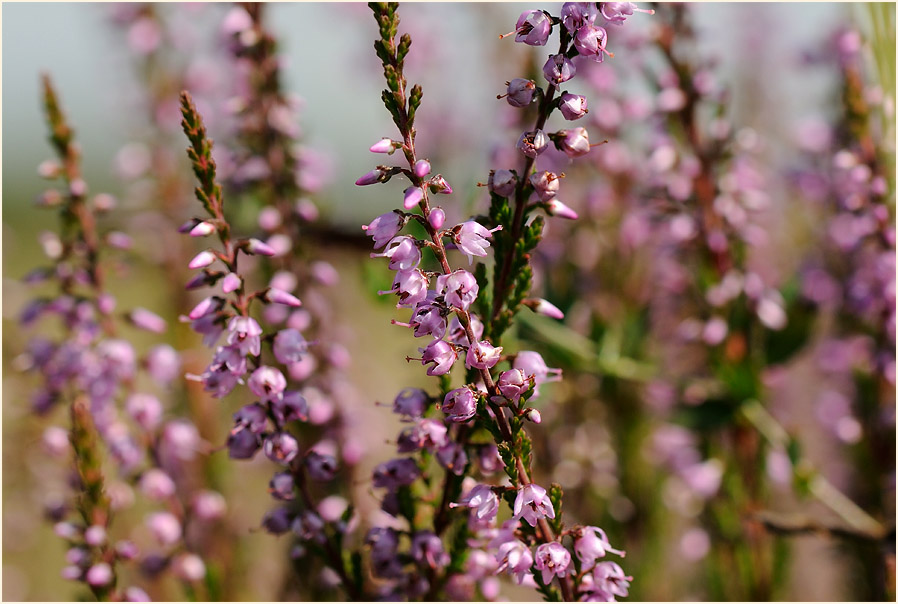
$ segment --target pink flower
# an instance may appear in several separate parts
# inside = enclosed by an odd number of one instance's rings
[[[407,236],[399,236],[392,239],[382,254],[371,254],[371,258],[380,257],[385,257],[389,259],[389,268],[392,270],[408,270],[417,266],[420,262],[421,258],[421,254],[416,241],[412,238]]]
[[[497,572],[506,572],[510,575],[514,576],[518,584],[522,584],[526,576],[530,575],[530,570],[533,564],[533,556],[529,548],[522,542],[515,539],[501,544],[496,555],[496,559],[498,563]]]
[[[560,110],[564,118],[571,121],[583,117],[588,111],[586,97],[569,93],[566,93],[561,96]]]
[[[467,368],[474,368],[486,370],[496,365],[500,358],[503,347],[494,347],[489,341],[483,340],[472,344],[469,348],[466,357],[465,364]]]
[[[469,420],[475,415],[477,408],[476,398],[473,389],[466,387],[451,390],[445,397],[441,410],[446,414],[448,419],[454,422],[463,422]]]
[[[465,310],[467,310],[476,298],[479,291],[479,286],[474,276],[470,272],[460,269],[446,275],[442,275],[437,278],[436,289],[440,294],[445,296],[445,301],[449,306]]]
[[[466,221],[453,229],[453,238],[460,251],[468,256],[470,265],[473,261],[473,256],[486,257],[487,255],[486,249],[491,245],[487,239],[491,238],[492,233],[503,228],[501,225],[493,229],[489,230],[475,221]]]
[[[422,365],[434,364],[426,370],[428,375],[443,375],[449,372],[457,358],[457,354],[453,346],[442,340],[434,340],[425,348],[419,349],[423,354]]]
[[[590,526],[586,526],[578,529],[574,534],[574,549],[577,556],[586,568],[593,566],[598,558],[604,557],[608,551],[621,556],[625,555],[622,551],[612,548],[604,531],[598,527]]]
[[[515,519],[522,519],[532,526],[536,526],[538,520],[544,518],[555,519],[555,514],[554,509],[545,489],[535,484],[529,484],[520,489],[516,498],[513,511]]]
[[[522,13],[517,20],[515,32],[516,34],[515,41],[524,43],[533,46],[542,46],[546,44],[551,33],[552,25],[551,19],[545,12],[537,10],[529,10]]]
[[[475,485],[468,494],[463,497],[459,503],[450,503],[450,507],[467,507],[474,511],[474,515],[478,520],[486,522],[493,520],[497,515],[499,507],[499,498],[489,485],[481,484]]]
[[[556,542],[542,544],[537,547],[535,561],[536,568],[542,572],[542,578],[544,583],[549,584],[556,577],[565,577],[571,561],[571,557],[569,552],[564,546]]]
[[[583,156],[589,153],[590,145],[586,129],[582,127],[578,127],[567,130],[561,130],[556,133],[555,144],[557,148],[565,153],[569,157],[574,158]]]
[[[274,367],[266,366],[261,366],[252,373],[247,383],[250,390],[264,402],[268,402],[280,398],[286,387],[286,380],[282,372]]]
[[[519,400],[523,393],[527,391],[532,383],[530,379],[521,369],[511,369],[502,372],[498,378],[497,385],[500,392],[505,398],[515,403]]]

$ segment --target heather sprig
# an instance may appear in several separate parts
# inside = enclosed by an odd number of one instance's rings
[[[87,187],[80,175],[80,153],[48,77],[43,78],[44,103],[52,142],[60,160],[43,162],[40,171],[47,179],[64,178],[68,191],[66,195],[50,190],[40,198],[42,205],[59,206],[62,219],[61,237],[52,240],[45,233],[44,248],[55,263],[54,268],[34,270],[26,279],[33,284],[52,277],[58,281],[59,295],[53,300],[38,300],[27,307],[22,319],[27,325],[41,316],[59,314],[66,329],[60,343],[34,337],[22,359],[25,366],[39,370],[45,383],[35,399],[35,411],[46,414],[56,402],[69,403],[71,427],[66,444],[61,429],[53,426],[44,433],[48,451],[63,456],[69,443],[74,451],[77,491],[76,506],[81,520],[65,521],[65,507],[53,511],[57,534],[70,542],[63,577],[86,582],[99,599],[142,598],[147,596],[139,587],[118,588],[117,563],[135,559],[139,555],[133,543],[124,539],[113,543],[110,525],[114,512],[132,504],[131,486],[110,479],[112,465],[124,481],[138,487],[148,499],[163,502],[177,514],[162,512],[171,528],[164,546],[176,548],[169,553],[184,552],[175,562],[189,555],[193,569],[204,564],[181,538],[186,533],[185,500],[191,493],[177,493],[169,474],[182,471],[171,455],[164,434],[177,426],[190,424],[173,422],[163,425],[161,403],[153,395],[136,393],[139,360],[150,378],[161,386],[173,379],[178,362],[176,353],[165,345],[154,347],[140,360],[131,343],[121,337],[114,319],[116,300],[105,288],[100,257],[105,245],[115,247],[117,236],[112,232],[100,237],[95,214],[112,209],[106,194],[87,199]],[[147,309],[138,308],[122,315],[134,327],[157,333],[165,332],[165,321]],[[169,558],[158,555],[157,571],[166,568]],[[131,419],[133,427],[121,418],[119,404]],[[181,577],[187,582],[198,580],[195,574]]]
[[[196,331],[203,333],[206,344],[213,347],[225,331],[227,344],[217,347],[211,363],[202,375],[192,377],[204,383],[205,389],[218,398],[226,396],[239,384],[244,384],[258,402],[243,406],[235,415],[227,446],[231,458],[250,459],[260,450],[284,469],[271,479],[270,494],[283,504],[267,514],[261,524],[272,534],[282,534],[292,530],[307,549],[315,552],[339,577],[342,585],[351,598],[362,598],[362,578],[343,555],[342,544],[353,510],[349,508],[335,518],[325,501],[315,502],[309,482],[333,480],[339,465],[328,450],[317,445],[303,449],[294,427],[295,423],[309,421],[309,406],[302,392],[291,385],[293,372],[281,370],[307,356],[309,345],[297,329],[289,328],[267,334],[251,314],[253,301],[295,308],[301,306],[300,300],[287,291],[271,286],[250,293],[249,275],[237,266],[241,255],[276,256],[275,249],[256,238],[232,240],[230,226],[224,213],[222,189],[216,178],[215,163],[211,156],[212,142],[206,135],[202,120],[187,92],[182,92],[181,99],[184,131],[191,144],[187,151],[200,185],[196,190],[197,197],[209,215],[208,219],[195,218],[181,230],[200,237],[216,233],[223,249],[200,252],[190,265],[203,271],[197,282],[203,285],[220,283],[225,297],[211,296],[200,302],[187,316]],[[224,263],[227,272],[214,271],[208,267],[217,261]],[[262,345],[270,348],[273,359],[265,361]]]
[[[585,154],[590,147],[585,129],[544,134],[557,86],[573,76],[574,67],[567,55],[581,53],[600,61],[606,56],[604,30],[593,26],[597,12],[595,5],[565,5],[563,13],[582,11],[586,14],[569,28],[601,40],[595,48],[588,45],[569,50],[570,35],[562,29],[559,54],[549,58],[544,71],[550,85],[546,92],[538,91],[541,99],[535,129],[522,134],[517,146],[525,158],[523,170],[490,173],[492,230],[472,220],[443,231],[444,212],[431,206],[428,193],[452,193],[442,176],[425,179],[432,167],[416,156],[414,115],[422,96],[419,85],[409,91],[402,67],[412,41],[406,33],[396,42],[399,22],[395,4],[371,3],[382,39],[374,41],[388,87],[381,96],[401,135],[402,141],[384,140],[372,147],[373,153],[403,151],[408,167],[381,165],[355,183],[367,186],[403,174],[413,183],[404,193],[404,211],[382,215],[365,228],[383,253],[397,274],[391,291],[399,295],[399,306],[415,309],[409,324],[418,336],[430,335],[436,339],[420,350],[428,375],[445,376],[463,354],[470,384],[450,391],[449,378],[441,376],[443,423],[425,417],[435,399],[419,391],[420,412],[413,417],[417,427],[409,433],[410,447],[400,438],[400,452],[431,451],[448,471],[432,520],[436,538],[449,524],[446,515],[461,479],[468,471],[467,455],[459,456],[472,446],[472,433],[492,434],[512,487],[498,490],[513,509],[507,537],[489,543],[499,570],[514,573],[520,582],[529,577],[548,599],[560,597],[552,584],[556,579],[563,599],[572,600],[581,586],[590,597],[608,592],[604,579],[587,588],[581,576],[566,572],[572,558],[560,542],[566,534],[561,519],[561,488],[554,484],[548,492],[530,480],[530,441],[522,427],[525,419],[539,424],[540,412],[523,404],[537,395],[537,386],[553,373],[536,353],[525,351],[509,357],[495,344],[528,294],[531,282],[528,253],[539,243],[543,222],[541,216],[525,226],[526,217],[535,208],[576,218],[565,205],[555,200],[558,175],[533,173],[536,158],[551,141],[571,158]],[[427,470],[426,453],[418,465],[408,458],[391,461],[379,468],[380,475],[395,476],[391,481],[375,476],[375,485],[401,490],[389,493],[383,507],[398,497],[397,511],[415,527],[416,509],[403,509],[403,494]],[[472,261],[474,255],[484,257],[491,245],[497,256],[492,305],[485,303],[485,266],[480,263],[474,273],[450,268],[443,240],[447,238]],[[562,21],[540,11],[526,11],[517,22],[517,41],[544,46],[553,27]],[[410,219],[420,224],[429,238],[422,240],[398,234]],[[423,249],[430,249],[440,268],[436,272],[419,269]],[[520,88],[528,93],[525,98],[509,85],[510,103],[518,107],[533,99],[528,85]],[[466,529],[475,537],[496,517],[478,514],[480,520]],[[498,497],[485,491],[462,500],[477,504]],[[435,595],[439,578],[432,572],[422,593]],[[492,369],[505,359],[513,366],[494,379]],[[529,299],[527,305],[557,315],[557,309]],[[518,537],[539,544],[535,557]],[[514,194],[516,205],[513,211],[503,194]],[[513,270],[517,278],[512,290],[508,281]],[[476,309],[485,314],[483,322],[472,313]],[[429,290],[430,280],[436,278],[436,289]],[[395,409],[404,409],[399,395]],[[531,564],[542,573],[529,573]],[[454,313],[453,324],[447,325],[449,315]],[[431,571],[443,568],[431,562]],[[527,205],[531,193],[537,201]],[[414,432],[423,429],[429,438]]]

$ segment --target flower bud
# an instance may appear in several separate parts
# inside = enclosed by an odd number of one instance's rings
[[[276,256],[276,251],[271,246],[255,238],[251,238],[247,241],[246,248],[247,253],[251,254],[267,256]]]
[[[555,146],[571,158],[580,157],[589,153],[590,147],[587,130],[585,128],[579,127],[574,129],[558,131],[555,136]]]
[[[548,145],[549,140],[546,134],[541,129],[536,131],[526,132],[522,134],[516,146],[524,155],[531,158],[535,158],[539,155],[544,152]]]
[[[573,78],[576,73],[576,67],[572,61],[565,56],[560,54],[550,55],[543,68],[543,73],[546,80],[552,84],[557,85]]]
[[[529,420],[536,424],[541,423],[541,415],[539,411],[532,408],[528,408],[525,413],[525,417]]]
[[[437,230],[441,229],[445,222],[445,212],[441,208],[437,207],[432,209],[428,218],[429,223],[433,229]]]
[[[427,160],[421,159],[416,162],[414,166],[414,173],[418,178],[422,178],[429,174],[431,170],[431,164]]]
[[[193,237],[202,237],[207,236],[215,232],[215,228],[213,224],[207,221],[202,221],[204,222],[200,222],[190,230],[189,235]]]
[[[191,269],[195,269],[207,267],[215,261],[216,257],[214,253],[208,250],[204,250],[195,256],[187,266]]]
[[[379,167],[359,177],[355,183],[358,186],[365,186],[381,182],[385,175],[385,171]]]
[[[165,333],[167,324],[163,318],[152,312],[143,308],[134,308],[128,316],[133,325],[144,330],[159,334]]]
[[[114,577],[112,569],[109,564],[102,562],[92,566],[85,575],[85,579],[90,586],[94,587],[103,587],[111,583]]]
[[[546,210],[549,215],[574,220],[578,218],[578,214],[576,212],[556,198],[548,202],[546,206]]]
[[[242,283],[241,277],[235,273],[231,272],[224,277],[222,281],[222,289],[223,293],[230,293],[239,289]]]
[[[302,305],[300,299],[285,291],[274,288],[270,288],[267,295],[269,301],[275,303],[293,307],[298,307]]]
[[[396,144],[389,138],[385,137],[370,147],[368,151],[375,153],[384,153],[391,154],[395,150]],[[356,184],[361,184],[357,182]]]
[[[443,176],[438,174],[430,180],[429,185],[432,192],[440,194],[451,194],[453,191],[451,187],[448,183]]]
[[[413,186],[408,188],[404,192],[404,207],[407,209],[412,209],[418,205],[424,199],[424,191],[419,187]]]

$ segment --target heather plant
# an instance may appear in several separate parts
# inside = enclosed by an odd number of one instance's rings
[[[567,3],[558,18],[539,10],[524,11],[516,23],[515,40],[533,46],[546,46],[555,27],[559,34],[559,51],[549,56],[542,71],[547,87],[519,78],[508,83],[507,102],[518,107],[537,106],[534,124],[519,136],[520,167],[489,171],[490,214],[445,229],[445,210],[431,205],[429,194],[453,194],[452,186],[416,151],[414,119],[424,93],[418,84],[409,88],[403,69],[412,41],[407,33],[397,39],[399,22],[396,4],[371,4],[381,35],[374,48],[382,62],[387,86],[381,97],[400,133],[401,140],[385,138],[371,147],[371,152],[391,154],[401,150],[408,167],[380,165],[356,181],[361,186],[384,183],[401,174],[412,183],[403,192],[403,209],[379,216],[364,228],[384,257],[396,274],[390,291],[399,297],[397,307],[413,309],[408,323],[393,322],[414,330],[415,337],[432,337],[417,359],[429,375],[440,377],[438,396],[419,389],[404,389],[395,399],[394,410],[414,424],[399,434],[398,451],[418,454],[385,462],[374,471],[374,486],[387,489],[382,508],[391,516],[403,518],[402,528],[376,527],[368,533],[377,576],[390,580],[392,589],[431,599],[444,584],[451,597],[473,596],[476,582],[482,598],[496,597],[490,575],[507,571],[520,583],[532,583],[548,599],[603,599],[626,595],[629,580],[616,562],[598,561],[608,553],[623,554],[609,545],[603,530],[592,526],[565,527],[562,517],[562,488],[555,483],[547,490],[531,480],[531,441],[524,428],[525,422],[540,423],[540,411],[527,405],[538,397],[540,384],[560,379],[560,370],[549,368],[537,352],[528,351],[502,355],[501,338],[523,305],[557,318],[561,315],[550,302],[528,298],[532,281],[529,254],[539,242],[545,219],[536,212],[575,220],[576,214],[557,198],[559,175],[536,169],[536,159],[552,143],[570,158],[585,156],[591,148],[585,127],[546,133],[548,116],[571,98],[559,88],[576,74],[572,57],[582,56],[601,63],[608,54],[606,29],[596,24],[600,11],[592,4]],[[473,272],[450,267],[447,242],[468,257],[487,257],[490,246],[496,254],[490,291],[486,265],[479,262]],[[509,483],[497,486],[468,476],[476,453],[482,477],[503,468]],[[463,355],[466,384],[453,388],[449,373]],[[512,517],[495,529],[501,498],[511,507]],[[456,506],[473,510],[464,525],[449,511]],[[485,555],[473,557],[465,545],[473,538]],[[407,225],[414,225],[424,238],[399,234]],[[445,470],[443,482],[433,480],[434,461]],[[424,268],[423,251],[430,250],[435,270]],[[494,367],[506,361],[510,367],[494,376]],[[584,114],[561,110],[568,120]],[[404,569],[406,560],[415,563],[412,573]],[[403,556],[406,535],[410,552]],[[429,495],[433,481],[439,489]]]
[[[96,600],[207,599],[483,600],[752,599],[816,596],[803,577],[841,587],[833,596],[884,599],[894,596],[894,146],[894,98],[887,22],[871,24],[879,70],[870,69],[868,40],[846,25],[801,64],[837,76],[825,119],[802,120],[795,148],[785,145],[764,118],[742,118],[693,6],[576,3],[523,11],[514,23],[498,27],[490,18],[503,9],[466,8],[468,38],[491,31],[475,88],[455,80],[448,61],[456,59],[455,23],[422,13],[400,25],[397,3],[371,3],[375,55],[385,83],[380,99],[393,124],[369,148],[378,163],[351,186],[349,149],[327,161],[308,142],[325,129],[325,146],[342,133],[315,120],[320,82],[300,77],[292,94],[290,56],[326,62],[326,92],[341,123],[354,124],[339,95],[380,70],[339,64],[367,34],[346,36],[339,46],[311,50],[307,37],[275,36],[279,8],[238,2],[227,7],[126,5],[107,12],[137,83],[114,107],[126,107],[140,124],[114,158],[121,194],[90,194],[81,172],[81,152],[47,79],[43,97],[56,159],[41,163],[39,175],[63,183],[40,194],[37,205],[59,210],[60,229],[39,234],[48,264],[27,274],[30,296],[19,319],[30,335],[13,367],[31,372],[33,422],[58,469],[26,454],[23,459],[66,554],[62,575]],[[357,202],[357,221],[342,225],[332,212],[331,174]],[[351,32],[362,5],[315,13],[304,29],[334,19]],[[397,202],[391,211],[369,209],[378,193]],[[487,119],[468,115],[475,103],[488,104]],[[4,579],[16,580],[16,561],[4,562]],[[153,290],[131,311],[116,308]],[[144,283],[128,293],[135,270]]]
[[[88,195],[87,185],[81,174],[81,152],[48,77],[43,78],[43,98],[51,142],[58,158],[42,163],[39,171],[46,179],[64,181],[64,190],[48,189],[38,200],[41,206],[59,209],[61,223],[59,235],[46,230],[41,237],[43,247],[53,266],[33,270],[25,280],[33,284],[55,282],[57,290],[51,298],[39,297],[26,307],[22,319],[26,325],[57,315],[63,324],[54,337],[34,336],[21,360],[22,367],[38,372],[43,382],[34,399],[34,412],[50,416],[59,405],[67,408],[69,429],[54,424],[43,433],[46,450],[59,457],[73,456],[71,483],[74,496],[67,502],[51,502],[48,515],[55,523],[54,532],[68,544],[63,578],[84,582],[98,599],[146,600],[147,593],[135,584],[130,586],[120,572],[121,565],[135,560],[151,578],[169,570],[191,594],[205,575],[205,564],[188,532],[206,531],[224,511],[224,500],[216,492],[197,489],[191,480],[190,462],[201,445],[195,426],[182,419],[166,419],[166,409],[153,390],[165,396],[181,365],[175,349],[162,343],[141,354],[121,332],[123,320],[137,328],[157,334],[166,333],[166,321],[144,307],[116,313],[116,299],[107,288],[102,257],[117,249],[127,249],[131,239],[122,232],[100,230],[99,217],[115,206],[109,194]],[[154,542],[141,547],[122,535],[132,526],[113,527],[112,519],[134,505],[137,492],[153,506],[143,519]],[[144,392],[144,382],[155,383],[154,388]]]

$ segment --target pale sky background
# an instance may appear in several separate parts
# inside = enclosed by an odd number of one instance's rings
[[[49,154],[38,98],[38,74],[46,69],[53,77],[85,152],[85,173],[94,191],[118,186],[108,175],[115,151],[133,136],[137,122],[121,105],[123,83],[134,81],[120,31],[113,30],[107,19],[108,5],[85,3],[8,3],[3,6],[2,66],[4,210],[30,202],[43,186],[34,169]],[[356,222],[359,193],[351,183],[373,164],[367,146],[393,131],[379,99],[382,77],[370,46],[376,33],[373,20],[364,4],[274,4],[268,9],[268,24],[280,36],[288,61],[286,84],[307,101],[301,118],[307,144],[336,156],[330,199],[332,217],[343,222]],[[739,87],[762,85],[763,113],[774,132],[780,122],[814,111],[826,96],[826,80],[814,74],[796,72],[791,66],[798,48],[810,46],[850,12],[848,5],[831,3],[761,4],[707,4],[701,4],[697,12],[704,43],[720,55],[723,73],[734,91],[734,112],[747,115]],[[402,6],[401,13],[407,21],[422,21],[450,43],[451,53],[427,74],[409,73],[410,80],[426,82],[422,113],[434,109],[434,95],[439,95],[460,113],[480,122],[471,138],[488,135],[495,103],[488,105],[490,95],[503,89],[484,60],[500,44],[513,45],[512,40],[498,41],[497,34],[510,30],[521,10],[541,5],[521,4],[411,4]],[[472,153],[443,172],[470,182],[483,155]],[[218,27],[219,12],[206,10],[199,19],[205,27]],[[637,14],[626,26],[644,27],[652,17]],[[746,53],[746,40],[756,37],[764,41],[754,52]],[[487,147],[489,139],[471,141],[473,150]]]

